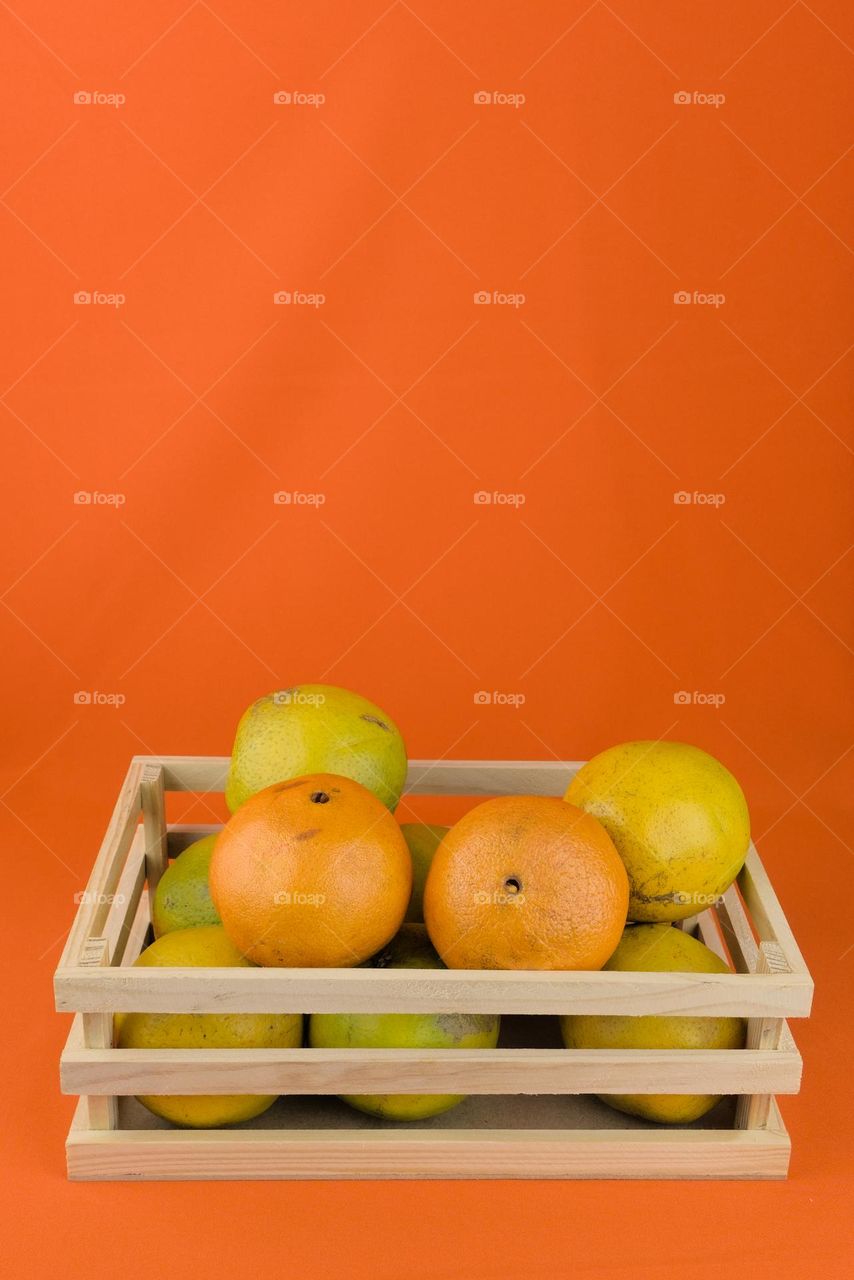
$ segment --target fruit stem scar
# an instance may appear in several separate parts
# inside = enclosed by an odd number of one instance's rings
[[[390,726],[378,718],[369,714],[363,714],[360,718],[367,722],[374,724],[387,732],[391,732]]]
[[[514,895],[520,892],[521,888],[521,882],[515,877],[509,877],[504,881],[504,886],[507,892]]]
[[[328,803],[331,797],[327,792],[320,791],[311,793],[310,798],[310,802],[317,804],[324,804]]]

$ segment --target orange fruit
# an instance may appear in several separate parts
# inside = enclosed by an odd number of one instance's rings
[[[354,966],[364,962],[392,939],[403,921],[412,888],[412,862],[399,825],[381,800],[360,784],[342,776],[321,773],[274,784],[249,798],[224,826],[216,843],[209,874],[211,896],[228,936],[244,955],[260,965],[307,967]]]
[[[612,841],[598,820],[556,797],[515,796],[491,799],[475,807],[450,830],[434,856],[424,892],[424,917],[430,937],[446,966],[453,968],[557,970],[600,969],[619,944],[626,919],[629,896],[628,875]]]

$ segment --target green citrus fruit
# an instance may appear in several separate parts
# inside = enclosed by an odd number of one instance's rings
[[[423,923],[423,895],[424,887],[433,857],[440,842],[450,829],[446,826],[438,826],[421,823],[403,823],[401,829],[412,857],[413,871],[413,883],[412,894],[406,916],[407,922]]]
[[[618,745],[600,753],[580,769],[564,796],[568,802],[594,815],[607,830],[626,866],[630,882],[629,921],[652,922],[678,920],[703,911],[727,889],[741,869],[749,846],[750,826],[747,805],[741,787],[725,766],[701,749],[682,743],[639,741]]]
[[[564,1042],[569,1049],[734,1049],[744,1047],[746,1027],[743,1020],[729,1017],[571,1015],[560,1018]],[[615,952],[604,966],[606,971],[723,973],[730,971],[724,961],[697,939],[668,923],[628,926]],[[721,1099],[711,1095],[612,1095],[600,1095],[601,1101],[618,1110],[665,1124],[691,1123],[705,1114]]]
[[[275,783],[317,773],[332,773],[353,779],[371,791],[392,811],[397,805],[407,776],[407,756],[402,736],[392,720],[379,707],[357,694],[331,685],[305,684],[267,694],[249,706],[238,724],[225,794],[229,810],[236,811],[249,797]]]
[[[309,1043],[316,1048],[493,1048],[497,1045],[500,1023],[499,1016],[462,1014],[312,1014],[309,1023]],[[465,1100],[461,1095],[388,1094],[384,1095],[345,1095],[342,1099],[355,1108],[371,1115],[394,1120],[418,1120],[441,1114]],[[373,967],[410,968],[444,968],[430,942],[424,925],[410,923],[404,925],[386,949],[367,963]]]
[[[152,906],[152,920],[155,936],[159,937],[171,931],[201,925],[219,923],[219,918],[210,897],[208,882],[209,867],[217,836],[209,835],[189,845],[171,864],[158,882]]]
[[[203,1014],[126,1013],[115,1016],[116,1045],[120,1048],[270,1048],[299,1047],[302,1042],[302,1016],[291,1014]],[[139,966],[196,967],[252,967],[250,963],[229,940],[221,925],[205,925],[166,933],[144,950],[135,963]],[[168,1096],[142,1096],[138,1100],[153,1113],[179,1126],[206,1128],[238,1123],[251,1119],[267,1110],[276,1099],[276,1095]]]

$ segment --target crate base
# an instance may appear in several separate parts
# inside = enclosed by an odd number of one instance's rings
[[[727,1099],[695,1125],[665,1129],[621,1114],[588,1097],[471,1098],[453,1111],[414,1126],[374,1120],[331,1098],[291,1098],[279,1100],[262,1118],[233,1129],[197,1131],[174,1129],[152,1116],[133,1099],[121,1099],[119,1129],[99,1132],[86,1129],[82,1102],[67,1140],[68,1177],[73,1180],[304,1179],[637,1179],[781,1179],[787,1176],[791,1144],[775,1103],[766,1129],[735,1129],[733,1099]],[[503,1128],[491,1127],[499,1113]]]

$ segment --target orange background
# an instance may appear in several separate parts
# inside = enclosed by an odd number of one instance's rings
[[[18,0],[2,5],[3,424],[2,640],[7,680],[2,782],[6,857],[3,936],[11,1009],[2,1046],[8,1152],[3,1243],[15,1274],[286,1274],[384,1277],[661,1274],[841,1275],[851,1210],[842,1201],[851,1137],[850,719],[851,451],[845,441],[851,309],[851,5],[839,0],[497,2],[411,0],[311,4],[160,0],[142,6]],[[630,736],[684,738],[719,754],[745,785],[762,851],[817,981],[815,1018],[795,1028],[806,1063],[803,1094],[783,1103],[795,1150],[788,1184],[307,1184],[67,1185],[62,1146],[73,1103],[59,1095],[57,1059],[67,1026],[52,1010],[51,973],[129,756],[135,752],[226,754],[242,707],[270,688],[310,679],[341,683],[371,696],[400,723],[413,757],[582,758]],[[75,703],[77,691],[121,694],[122,706]],[[322,305],[273,303],[276,292],[325,295]],[[322,104],[273,102],[274,92],[325,95]],[[125,297],[121,304],[74,302],[77,291]],[[475,701],[476,692],[524,695],[524,704]],[[73,101],[76,93],[124,95],[121,103]],[[75,493],[121,496],[122,502],[74,503]],[[325,499],[274,504],[277,491]],[[674,503],[677,491],[724,501]],[[476,491],[525,499],[475,502]],[[477,103],[477,92],[526,98]]]

